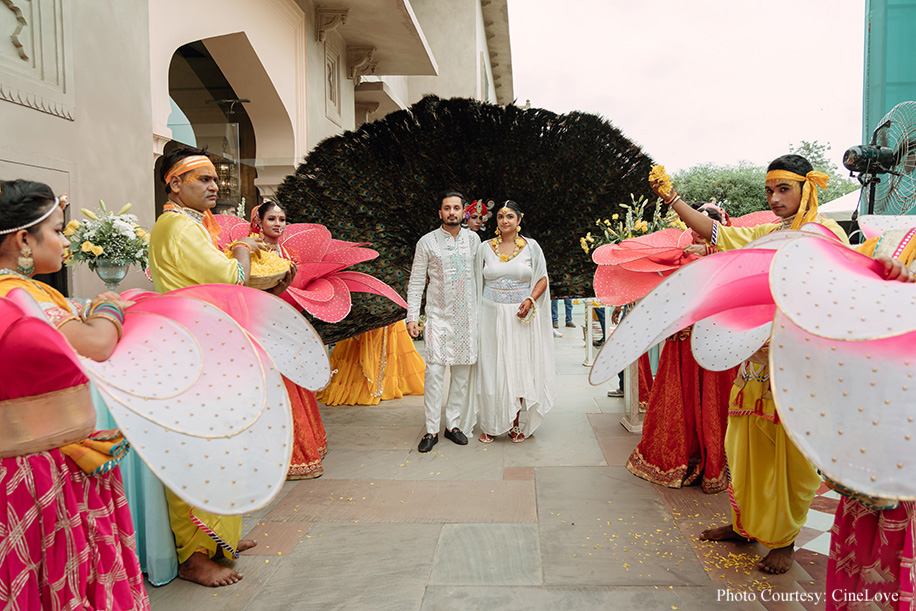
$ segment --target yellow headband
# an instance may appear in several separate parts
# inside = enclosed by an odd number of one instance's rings
[[[791,226],[791,230],[798,230],[803,224],[814,221],[817,217],[818,205],[817,187],[826,188],[830,177],[820,171],[811,171],[804,176],[785,170],[771,170],[766,175],[766,181],[782,179],[792,180],[803,183],[801,201]]]
[[[214,176],[216,173],[215,167],[212,162],[208,157],[201,155],[197,155],[187,157],[182,159],[173,166],[166,175],[164,180],[167,185],[173,176],[180,176],[194,169],[207,168],[211,170]]]

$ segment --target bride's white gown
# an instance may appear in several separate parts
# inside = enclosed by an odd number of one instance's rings
[[[530,240],[517,256],[507,262],[501,261],[487,241],[482,244],[484,286],[479,317],[480,340],[478,365],[479,387],[479,423],[481,430],[490,435],[500,435],[508,432],[520,406],[528,415],[520,417],[520,425],[526,437],[531,436],[555,401],[555,358],[549,308],[549,290],[537,300],[537,310],[533,319],[525,324],[517,316],[519,304],[530,295],[536,281],[547,274],[539,247]]]

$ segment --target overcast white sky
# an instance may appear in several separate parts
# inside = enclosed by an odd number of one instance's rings
[[[841,167],[842,151],[861,142],[865,15],[864,0],[543,0],[508,0],[515,98],[560,113],[576,110],[601,114],[671,172],[700,163],[734,164],[743,159],[762,166],[803,140],[832,144],[831,158]]]

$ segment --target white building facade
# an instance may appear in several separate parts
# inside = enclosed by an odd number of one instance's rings
[[[413,104],[426,94],[467,97],[506,105],[513,100],[507,0],[329,0],[318,3],[307,0],[141,0],[105,3],[70,0],[12,0],[0,4],[0,179],[26,178],[48,183],[58,193],[70,193],[73,216],[80,207],[94,208],[100,198],[116,208],[129,201],[144,226],[151,227],[165,198],[156,176],[156,161],[170,146],[201,145],[220,158],[221,204],[253,206],[261,198],[273,196],[278,185],[319,141]],[[83,267],[68,270],[62,283],[71,295],[86,297],[105,289],[100,280]],[[133,269],[121,288],[150,287],[140,271]]]

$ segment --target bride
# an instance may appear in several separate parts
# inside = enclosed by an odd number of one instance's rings
[[[483,284],[479,324],[480,335],[478,367],[479,385],[479,422],[482,432],[478,439],[482,443],[491,443],[494,436],[508,432],[512,442],[521,443],[534,432],[554,403],[556,393],[554,350],[549,309],[550,299],[546,262],[540,246],[532,239],[522,237],[519,232],[523,214],[518,204],[510,200],[501,205],[496,216],[498,237],[481,243],[477,257],[478,270],[482,267]],[[519,421],[520,410],[525,410],[527,416],[523,425]]]

